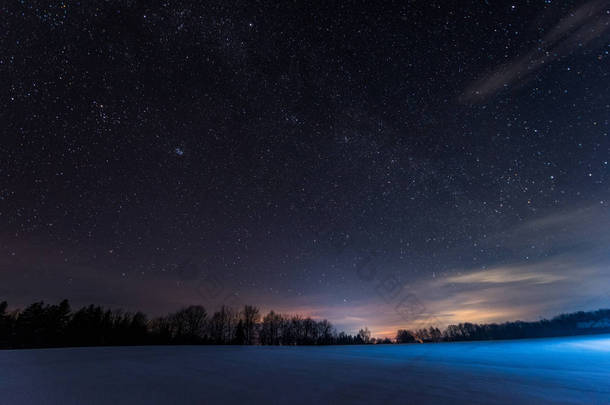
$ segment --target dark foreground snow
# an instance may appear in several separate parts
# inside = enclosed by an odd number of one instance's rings
[[[610,404],[610,335],[590,337],[491,342],[476,342],[418,345],[303,347],[214,347],[208,346],[91,348],[0,351],[0,404],[254,404],[301,403],[356,404],[477,404],[531,404],[554,403]]]

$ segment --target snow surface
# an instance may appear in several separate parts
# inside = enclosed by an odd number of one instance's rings
[[[378,404],[610,404],[610,334],[585,337],[508,341],[366,346],[286,347],[189,346],[121,347],[0,351],[0,404],[7,404],[280,404]]]

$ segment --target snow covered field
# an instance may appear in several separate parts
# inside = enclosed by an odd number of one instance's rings
[[[610,335],[601,336],[494,342],[475,342],[417,345],[344,346],[320,347],[125,347],[0,351],[0,404],[253,404],[308,403],[349,404],[534,404],[553,403],[610,404]]]

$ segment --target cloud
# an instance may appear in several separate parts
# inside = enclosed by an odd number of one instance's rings
[[[546,284],[565,279],[567,277],[561,275],[549,274],[538,272],[525,272],[509,267],[480,271],[462,275],[450,277],[446,279],[446,283],[459,283],[482,284],[493,284],[514,283],[523,282],[537,284]]]
[[[487,264],[487,268],[464,268],[451,270],[445,275],[438,275],[400,284],[401,294],[379,295],[379,283],[389,275],[387,271],[377,279],[363,286],[361,299],[344,304],[331,296],[303,297],[306,301],[327,304],[316,307],[295,307],[300,311],[319,318],[327,318],[341,330],[353,332],[367,325],[375,336],[393,337],[397,329],[404,328],[414,329],[434,325],[441,327],[454,323],[467,322],[487,323],[517,320],[535,320],[565,312],[610,307],[610,297],[607,287],[610,283],[610,212],[605,203],[554,211],[546,215],[538,216],[479,241],[477,248],[489,249],[499,243],[512,253],[507,260]],[[389,264],[377,262],[380,272]],[[463,245],[463,251],[471,248]],[[401,299],[410,296],[405,302]],[[357,283],[352,288],[359,288]]]
[[[610,15],[606,12],[607,2],[603,0],[592,0],[573,10],[563,18],[526,54],[498,67],[469,86],[462,95],[461,102],[481,102],[486,100],[503,89],[528,82],[543,67],[569,54],[575,50],[588,44],[605,33],[610,29]]]
[[[384,324],[377,327],[374,331],[388,331],[400,328],[418,328],[433,325],[441,327],[454,323],[467,322],[501,322],[513,320],[535,320],[545,317],[551,317],[560,313],[610,307],[610,294],[607,287],[610,283],[610,257],[608,247],[610,243],[610,214],[605,206],[596,205],[558,212],[531,220],[488,238],[491,245],[500,242],[511,245],[515,259],[511,262],[492,265],[488,269],[477,268],[454,270],[444,277],[422,279],[403,287],[416,295],[418,309],[410,312],[408,317],[402,317],[390,306],[384,308]],[[533,244],[545,245],[536,259],[525,259]]]
[[[610,243],[610,212],[607,204],[594,204],[594,205],[556,212],[552,214],[532,219],[526,222],[490,239],[490,243],[501,243],[511,248],[515,254],[521,257],[536,255],[540,258],[554,258],[562,266],[569,265],[576,268],[590,266],[609,259],[607,247]],[[534,246],[536,251],[531,251]]]

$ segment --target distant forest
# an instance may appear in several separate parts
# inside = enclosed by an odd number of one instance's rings
[[[394,340],[373,338],[367,328],[362,329],[355,335],[339,332],[326,320],[320,321],[297,315],[284,315],[271,311],[263,317],[257,307],[247,305],[238,311],[223,305],[218,311],[209,314],[203,306],[190,306],[165,316],[150,319],[142,312],[132,313],[90,305],[73,312],[68,301],[64,300],[58,304],[51,305],[40,302],[33,303],[23,310],[7,311],[7,302],[0,302],[0,349],[129,345],[231,344],[236,345],[330,345],[446,342],[457,341],[531,338],[604,333],[610,333],[610,309],[560,315],[552,319],[533,322],[510,322],[499,324],[479,324],[465,323],[449,326],[443,330],[433,327],[411,331],[399,329]]]
[[[395,340],[396,343],[425,343],[488,340],[500,340],[551,337],[610,333],[610,309],[602,309],[595,311],[585,312],[581,311],[573,313],[559,315],[549,320],[545,319],[531,322],[517,321],[512,322],[484,324],[468,323],[461,323],[457,325],[449,325],[444,331],[434,327],[412,331],[408,330],[398,330]]]

